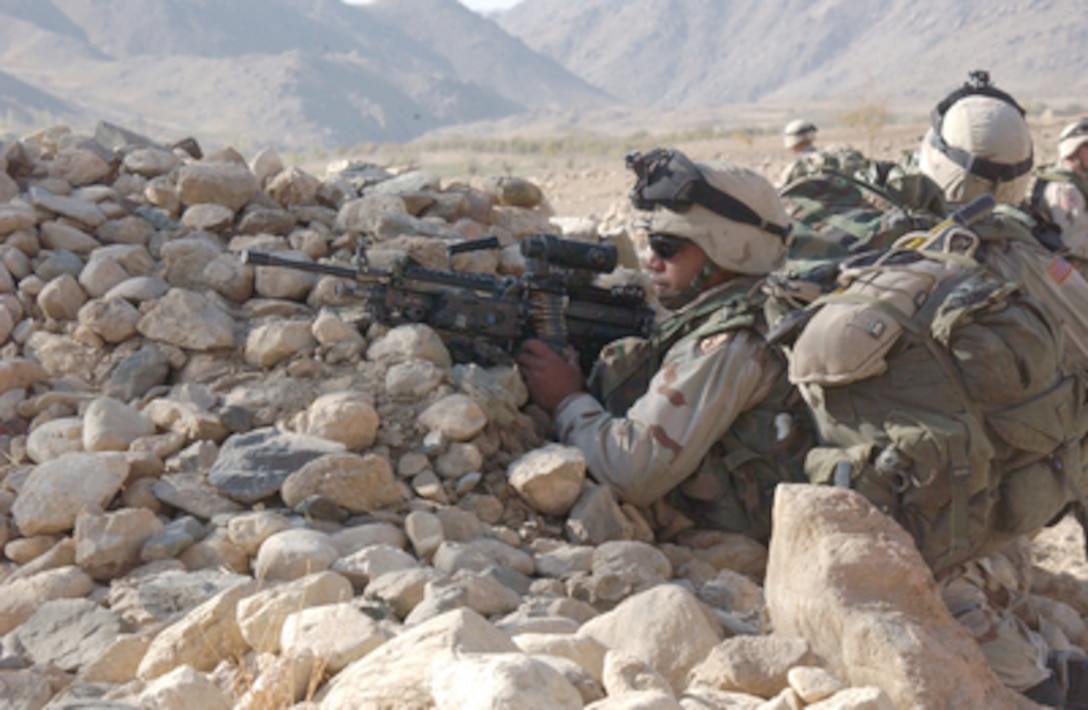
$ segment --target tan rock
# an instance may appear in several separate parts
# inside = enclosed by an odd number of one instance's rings
[[[253,649],[263,652],[275,653],[279,651],[281,633],[287,617],[304,609],[330,604],[337,604],[352,599],[353,593],[350,582],[344,576],[328,571],[323,571],[265,589],[240,601],[237,610],[239,627],[245,640]]]
[[[248,645],[241,633],[236,616],[238,602],[252,594],[257,588],[256,582],[251,581],[231,588],[218,594],[195,608],[179,620],[165,628],[153,640],[137,670],[137,677],[146,680],[157,678],[181,666],[188,666],[201,671],[211,671],[221,660],[239,657],[247,651]]]
[[[829,671],[851,686],[874,686],[883,689],[897,707],[964,707],[1017,708],[1018,699],[995,679],[973,638],[948,613],[931,574],[906,531],[876,509],[859,493],[838,488],[792,484],[776,488],[771,547],[764,590],[771,622],[776,634],[806,638]]]

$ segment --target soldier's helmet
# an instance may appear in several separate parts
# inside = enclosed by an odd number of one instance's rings
[[[1033,164],[1033,145],[1024,109],[1008,94],[992,86],[987,72],[975,71],[962,87],[953,92],[935,107],[931,115],[931,124],[920,145],[920,167],[922,172],[939,184],[950,202],[957,203],[967,202],[985,193],[992,193],[1000,203],[1019,204],[1025,197]]]
[[[692,162],[680,151],[658,148],[646,154],[632,153],[627,156],[628,166],[637,174],[637,182],[630,195],[635,208],[653,211],[649,223],[649,232],[685,238],[699,245],[711,261],[722,268],[739,274],[762,275],[779,268],[784,262],[792,235],[791,222],[775,188],[764,176],[750,169],[724,161]]]
[[[1059,155],[1061,159],[1068,159],[1075,155],[1080,146],[1088,143],[1088,117],[1084,117],[1075,122],[1068,125],[1062,130],[1059,136]]]
[[[805,141],[811,141],[814,139],[818,129],[813,123],[805,119],[795,119],[787,124],[783,131],[783,142],[785,147],[791,149]]]

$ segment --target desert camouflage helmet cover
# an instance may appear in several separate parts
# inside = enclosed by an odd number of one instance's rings
[[[934,121],[922,141],[920,166],[923,172],[939,184],[950,202],[965,203],[983,194],[992,193],[999,202],[1018,205],[1024,198],[1031,178],[1033,151],[1031,135],[1023,110],[1012,98],[989,85],[988,81],[977,93],[968,85],[941,103],[935,112]]]
[[[1068,125],[1061,131],[1059,138],[1059,155],[1061,159],[1067,159],[1071,157],[1076,153],[1080,146],[1088,142],[1088,117],[1084,117],[1075,122]]]
[[[673,235],[688,239],[700,246],[712,262],[729,271],[743,274],[758,275],[769,273],[784,264],[791,233],[783,236],[756,225],[735,221],[722,216],[699,204],[693,204],[681,212],[658,207],[652,214],[649,227],[651,232]],[[696,168],[711,187],[742,202],[772,228],[789,227],[790,220],[776,190],[766,178],[753,170],[723,161],[695,162]]]
[[[804,141],[812,139],[817,131],[817,127],[811,122],[805,119],[795,119],[787,124],[783,131],[783,140],[786,148],[792,148]]]

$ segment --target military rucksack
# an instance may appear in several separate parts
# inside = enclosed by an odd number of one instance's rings
[[[1029,215],[1008,205],[997,205],[992,214],[972,225],[971,229],[982,241],[979,259],[1000,278],[1020,284],[1024,291],[1044,303],[1063,327],[1067,355],[1088,370],[1088,282],[1078,270],[1058,253],[1051,251],[1041,244],[1034,232],[1035,223]]]
[[[790,308],[802,306],[833,287],[839,261],[866,251],[886,248],[905,233],[930,228],[944,216],[945,205],[938,186],[926,176],[885,161],[860,160],[854,174],[843,173],[826,163],[822,168],[795,180],[778,190],[793,223],[793,236],[786,264],[769,277],[769,286],[776,297]]]
[[[980,238],[954,222],[933,233],[906,237],[890,250],[857,256],[842,263],[839,289],[818,299],[809,309],[807,321],[789,349],[789,380],[797,385],[811,409],[823,445],[810,450],[805,469],[811,482],[852,487],[890,514],[912,534],[921,553],[937,574],[969,559],[994,551],[1016,536],[1039,529],[1082,498],[1088,483],[1080,456],[1088,427],[1084,374],[1064,357],[1062,327],[1043,304],[974,261]]]

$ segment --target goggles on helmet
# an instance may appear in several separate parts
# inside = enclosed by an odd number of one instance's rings
[[[998,89],[991,84],[989,73],[983,70],[970,71],[968,80],[958,89],[950,94],[933,109],[931,117],[930,143],[943,154],[966,171],[990,181],[1009,182],[1029,172],[1033,166],[1033,155],[1029,155],[1026,159],[1015,164],[1001,163],[977,156],[961,149],[949,146],[944,139],[942,133],[943,118],[949,109],[960,100],[969,96],[985,96],[1002,101],[1016,109],[1022,117],[1026,115],[1025,110],[1008,94]]]
[[[790,233],[789,227],[765,221],[750,207],[734,197],[711,186],[698,169],[685,155],[675,150],[657,148],[644,155],[636,150],[625,155],[626,166],[635,172],[637,179],[636,184],[630,193],[632,204],[639,210],[651,210],[658,207],[681,213],[689,209],[693,204],[697,204],[729,220],[755,226],[779,237],[785,241]]]

